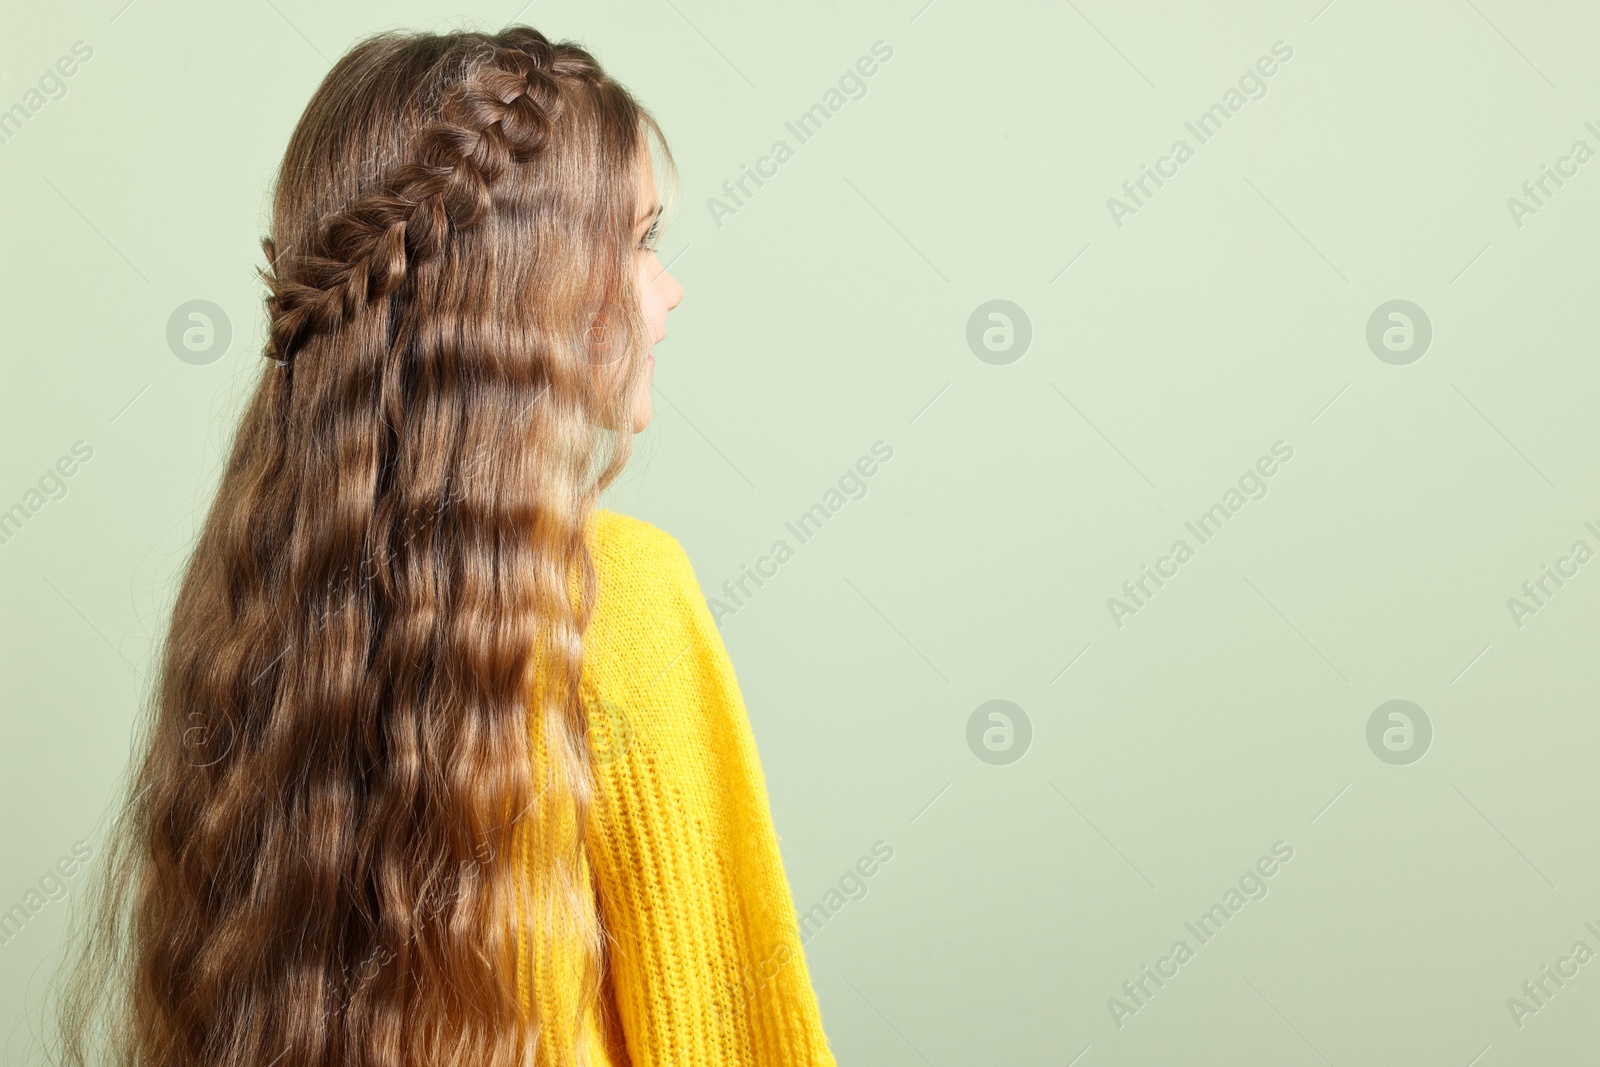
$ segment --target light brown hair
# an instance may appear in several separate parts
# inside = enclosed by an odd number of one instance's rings
[[[639,305],[634,231],[641,166],[655,147],[672,164],[656,121],[579,46],[518,26],[499,33],[381,34],[360,42],[327,73],[294,129],[276,184],[267,254],[267,355],[179,590],[122,807],[100,866],[98,890],[60,1005],[60,1063],[85,1065],[98,1030],[121,1067],[495,1067],[579,1062],[579,1050],[538,1039],[548,1021],[523,1015],[514,988],[518,946],[580,945],[585,976],[578,1016],[595,1004],[604,932],[579,866],[593,785],[581,675],[583,638],[597,586],[583,531],[601,490],[620,474],[631,448],[630,413],[650,339]],[[538,833],[525,864],[512,864],[517,820],[550,818],[575,811],[580,833],[565,847]],[[548,779],[535,782],[531,731],[548,745]]]

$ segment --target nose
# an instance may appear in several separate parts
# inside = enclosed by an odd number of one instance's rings
[[[683,288],[673,276],[669,273],[664,276],[669,284],[670,296],[667,305],[668,310],[675,308],[682,300],[684,293]]]

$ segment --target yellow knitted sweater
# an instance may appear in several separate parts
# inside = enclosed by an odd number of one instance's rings
[[[586,860],[601,919],[610,936],[598,1008],[585,1020],[584,1035],[594,1067],[837,1067],[823,1030],[771,817],[763,772],[735,673],[685,551],[672,536],[641,520],[603,509],[593,512],[588,531],[598,579],[597,605],[584,638],[583,676],[597,776]],[[547,1027],[539,1045],[571,1046],[575,1040],[566,1021],[577,998],[577,975],[560,960],[530,959],[526,941],[519,948],[516,985],[526,1011],[536,995]],[[544,747],[536,724],[533,728],[536,770],[543,774]]]

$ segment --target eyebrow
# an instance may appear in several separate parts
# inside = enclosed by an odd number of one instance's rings
[[[658,215],[663,211],[664,205],[658,203],[651,208],[647,209],[639,218],[635,224],[638,225]]]

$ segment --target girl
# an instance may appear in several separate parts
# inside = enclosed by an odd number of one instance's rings
[[[596,507],[650,417],[651,350],[683,292],[653,251],[661,217],[652,153],[672,162],[655,120],[581,48],[518,26],[499,33],[383,34],[361,42],[330,70],[295,128],[278,178],[267,252],[270,325],[263,366],[178,595],[124,810],[102,865],[99,903],[63,1000],[61,1062],[88,1063],[90,1034],[105,1025],[115,1063],[132,1067],[404,1067],[833,1065],[807,970],[753,738],[732,668],[682,547],[658,528]]]

